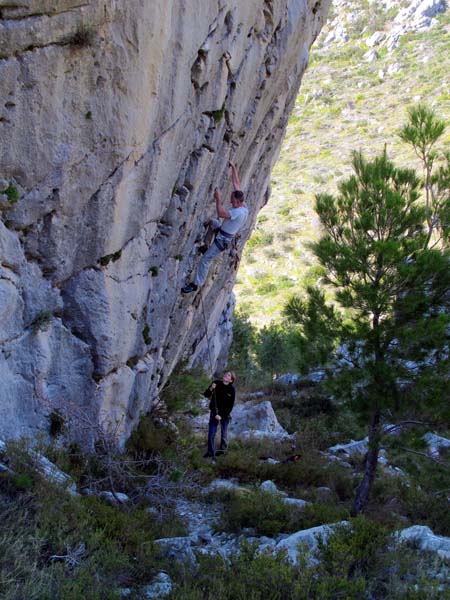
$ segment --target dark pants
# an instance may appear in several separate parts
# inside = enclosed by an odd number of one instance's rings
[[[228,443],[228,427],[231,420],[231,417],[222,418],[219,422],[211,412],[209,421],[208,440],[208,453],[214,456],[215,452],[215,438],[219,423],[221,427],[221,435],[220,450],[226,450]]]

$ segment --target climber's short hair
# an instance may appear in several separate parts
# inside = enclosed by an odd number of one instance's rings
[[[240,202],[243,202],[244,200],[244,193],[240,190],[234,190],[233,195],[234,199],[235,199]]]

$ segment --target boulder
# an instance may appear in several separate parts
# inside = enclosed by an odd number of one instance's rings
[[[168,595],[172,592],[173,588],[173,584],[168,574],[164,572],[159,572],[154,578],[151,584],[145,587],[144,592],[144,597],[147,599],[154,599],[161,598]]]
[[[325,542],[336,526],[348,525],[348,521],[341,521],[343,522],[333,524],[317,526],[306,530],[299,531],[278,542],[274,550],[277,553],[282,551],[286,553],[287,557],[292,563],[297,564],[298,560],[298,549],[300,545],[312,553],[318,548],[318,538],[321,537]]]
[[[194,567],[197,563],[192,547],[193,538],[189,537],[175,537],[173,538],[162,538],[155,541],[156,546],[161,550],[164,556],[181,562],[184,561]]]
[[[379,45],[382,40],[383,40],[385,36],[385,32],[376,31],[372,36],[366,40],[366,44],[369,48],[373,48],[375,46]]]
[[[286,498],[282,498],[282,500],[284,504],[298,508],[303,508],[309,504],[311,504],[310,503],[302,499],[293,498],[285,497]]]
[[[242,487],[237,483],[231,480],[223,479],[214,479],[204,490],[204,494],[208,494],[212,492],[225,491],[240,492],[244,492],[248,491],[247,488]]]
[[[232,420],[229,427],[229,437],[251,438],[263,438],[290,439],[290,436],[279,423],[276,416],[270,401],[252,401],[241,404],[236,404],[232,412]],[[191,425],[198,431],[207,431],[209,418],[209,413],[191,419]]]
[[[260,486],[260,489],[265,492],[267,492],[273,494],[286,496],[286,493],[279,490],[274,482],[270,480],[265,480],[267,481],[262,482]]]
[[[235,406],[232,415],[232,422],[230,428],[230,435],[238,437],[251,437],[260,438],[269,437],[277,439],[289,439],[290,436],[279,423],[272,406],[271,402],[266,400],[262,402],[250,402]]]
[[[29,448],[28,453],[33,462],[34,466],[43,477],[56,484],[64,488],[69,493],[72,495],[78,495],[76,488],[76,484],[71,477],[62,471],[51,461],[41,454]],[[7,446],[4,441],[0,440],[0,455],[7,455]],[[4,465],[6,471],[13,472],[10,468]]]
[[[424,435],[422,439],[426,442],[428,446],[428,450],[431,455],[439,455],[441,449],[450,448],[450,440],[441,436],[439,436],[431,432],[429,432]]]
[[[425,526],[417,525],[405,529],[398,533],[398,538],[400,542],[412,543],[421,549],[421,550],[436,553],[441,559],[450,560],[450,538],[436,535],[434,535],[431,529]]]
[[[103,491],[98,494],[98,496],[107,502],[113,505],[118,505],[127,503],[130,499],[128,495],[120,492]]]
[[[352,440],[346,444],[337,444],[333,446],[328,448],[328,452],[336,455],[340,454],[349,457],[359,454],[366,454],[368,450],[368,439],[367,437],[362,440],[358,441]]]

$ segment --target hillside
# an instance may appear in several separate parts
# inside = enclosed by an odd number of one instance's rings
[[[410,150],[394,135],[398,126],[405,121],[408,108],[420,101],[433,106],[440,118],[450,118],[450,12],[437,14],[431,28],[407,33],[396,39],[399,27],[421,27],[410,16],[405,7],[412,9],[417,2],[389,2],[389,8],[384,4],[355,0],[336,2],[330,13],[329,19],[313,49],[309,67],[304,77],[279,158],[272,175],[272,195],[268,204],[259,214],[257,226],[244,251],[236,286],[237,308],[248,312],[253,323],[261,325],[280,318],[281,309],[289,295],[302,289],[306,281],[317,277],[309,268],[315,262],[306,244],[319,236],[319,224],[313,208],[315,194],[319,192],[336,192],[338,182],[350,174],[349,159],[352,149],[362,149],[369,157],[379,153],[386,143],[389,155],[400,163],[418,167],[419,163]],[[450,127],[443,141],[450,142]]]

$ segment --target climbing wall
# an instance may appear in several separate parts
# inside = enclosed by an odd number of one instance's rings
[[[142,2],[138,0],[0,0],[0,381],[0,436],[15,437],[48,428],[48,415],[57,408],[71,415],[81,437],[92,438],[99,424],[113,428],[120,443],[125,440],[143,412],[151,408],[175,366],[179,363],[208,365],[204,322],[199,307],[200,296],[182,298],[178,292],[198,263],[204,222],[215,214],[212,192],[217,185],[226,199],[231,191],[228,159],[236,161],[251,214],[239,243],[239,252],[250,233],[258,212],[268,199],[269,177],[308,58],[309,48],[322,25],[329,1],[270,0],[187,0]],[[226,252],[213,266],[202,293],[214,362],[222,365],[230,339],[231,293],[237,270]]]

